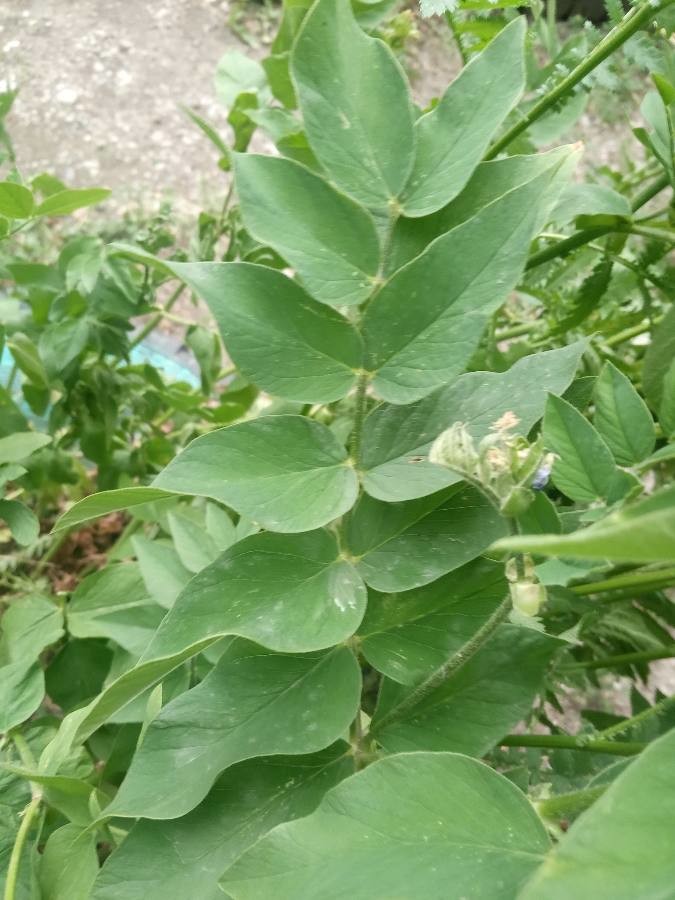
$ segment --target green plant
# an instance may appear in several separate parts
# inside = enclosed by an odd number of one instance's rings
[[[5,900],[41,891],[51,898],[219,897],[250,898],[412,897],[623,898],[668,896],[675,872],[666,840],[675,819],[662,800],[673,787],[673,704],[660,694],[651,705],[635,690],[628,719],[584,708],[578,730],[557,719],[570,689],[588,689],[603,668],[639,680],[651,660],[672,655],[673,606],[664,590],[675,583],[673,312],[653,327],[650,348],[631,347],[627,366],[609,351],[627,337],[583,334],[591,317],[554,317],[532,340],[528,311],[553,293],[529,294],[526,274],[584,247],[604,262],[607,233],[668,245],[672,237],[660,211],[650,225],[637,222],[615,197],[586,186],[572,216],[579,228],[549,248],[539,234],[558,214],[579,150],[496,157],[525,86],[525,21],[517,17],[489,43],[427,114],[418,117],[397,59],[386,45],[366,33],[343,0],[286,3],[270,95],[290,86],[298,109],[275,158],[225,148],[240,206],[225,210],[231,244],[220,261],[165,259],[142,247],[117,242],[105,252],[107,265],[138,265],[148,278],[175,279],[207,302],[236,371],[271,402],[237,408],[243,420],[198,436],[148,483],[86,496],[63,514],[55,528],[61,534],[108,512],[127,511],[129,522],[103,569],[86,577],[70,596],[17,595],[4,615],[0,657],[8,687],[2,769],[7,799]],[[666,189],[659,173],[632,204]],[[646,260],[638,271],[657,280]]]

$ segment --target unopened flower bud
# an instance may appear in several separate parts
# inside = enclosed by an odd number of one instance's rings
[[[547,597],[546,587],[537,581],[519,581],[510,584],[510,592],[513,605],[516,610],[527,616],[536,616]]]
[[[478,456],[471,436],[463,423],[457,422],[445,431],[434,441],[429,454],[430,462],[451,468],[460,472],[473,473],[478,461]]]
[[[516,517],[525,513],[535,498],[533,494],[528,488],[517,486],[512,488],[506,496],[501,501],[500,506],[500,510],[503,515],[510,517]]]

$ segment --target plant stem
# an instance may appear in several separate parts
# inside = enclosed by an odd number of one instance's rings
[[[445,16],[448,26],[458,50],[460,56],[462,67],[466,66],[468,60],[467,55],[462,43],[461,36],[457,29],[454,15],[448,11]]]
[[[659,318],[652,321],[645,321],[634,326],[625,329],[611,336],[604,340],[604,344],[609,347],[617,346],[632,338],[648,331],[661,320]]]
[[[481,648],[507,618],[511,610],[511,598],[509,593],[486,622],[481,627],[466,643],[410,693],[371,727],[370,732],[371,736],[404,717],[409,713],[435,689],[456,674]]]
[[[609,785],[607,784],[559,795],[543,800],[534,802],[535,809],[542,818],[549,820],[557,820],[574,818],[594,803],[606,790]]]
[[[4,896],[4,900],[15,900],[21,859],[24,847],[34,821],[39,811],[42,798],[42,792],[37,786],[31,783],[32,796],[30,802],[21,815],[21,822],[15,839],[7,869]],[[13,732],[11,736],[23,763],[28,769],[33,769],[36,763],[27,741],[19,733]]]
[[[23,812],[20,826],[18,830],[12,850],[7,870],[4,896],[4,900],[15,900],[20,864],[24,846],[33,823],[40,809],[41,794],[35,793],[27,807]]]
[[[492,145],[485,158],[489,160],[494,158],[537,120],[549,111],[593,70],[624,43],[654,16],[671,4],[674,0],[665,0],[653,7],[649,0],[645,0],[642,4],[631,9],[617,26],[615,26],[573,70],[543,97],[532,106],[528,112]]]
[[[354,425],[350,436],[349,445],[349,449],[354,465],[358,468],[359,461],[363,426],[365,418],[367,395],[367,389],[369,378],[368,373],[362,372],[359,376],[356,388]]]
[[[580,230],[568,237],[537,252],[530,256],[525,267],[528,271],[553,259],[562,256],[566,256],[574,250],[591,242],[596,238],[604,236],[613,232],[621,232],[632,229],[630,225],[619,225],[601,226]],[[634,198],[631,204],[632,211],[635,212],[655,196],[669,184],[668,177],[664,174],[649,185],[639,194]],[[650,229],[651,232],[659,229]]]
[[[653,239],[666,241],[671,244],[675,244],[675,232],[665,228],[644,226],[637,224],[632,224],[627,229],[632,234],[642,236]]]
[[[520,747],[533,747],[545,749],[567,749],[588,752],[604,753],[619,756],[632,756],[638,754],[647,747],[647,743],[639,742],[615,742],[607,740],[587,740],[573,736],[567,735],[535,734],[515,734],[506,736],[499,742],[499,746]]]
[[[619,590],[629,590],[648,591],[668,586],[675,583],[675,566],[667,568],[629,572],[599,581],[571,586],[569,590],[579,596],[585,596],[593,594],[611,592]]]
[[[631,208],[633,212],[637,211],[648,202],[669,184],[669,180],[668,176],[664,171],[655,181],[648,185],[639,193],[634,197],[631,203]]]
[[[675,657],[675,643],[656,650],[638,651],[592,660],[571,663],[560,666],[559,672],[566,672],[575,670],[613,668],[617,666]]]
[[[604,740],[611,740],[629,731],[654,717],[662,714],[672,706],[675,701],[675,695],[672,695],[649,707],[632,717],[609,727],[601,731],[597,735],[597,739]]]
[[[143,341],[157,326],[163,318],[164,314],[169,312],[182,294],[185,289],[185,285],[181,283],[174,291],[167,301],[162,311],[157,313],[147,322],[130,343],[130,348],[133,348]]]

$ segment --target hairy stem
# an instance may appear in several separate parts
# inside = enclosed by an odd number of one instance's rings
[[[612,740],[653,718],[663,714],[675,703],[675,695],[672,695],[647,708],[634,716],[609,727],[598,733],[597,739],[604,740]]]
[[[619,756],[634,756],[643,751],[648,745],[642,742],[614,742],[610,740],[587,740],[583,738],[567,735],[535,734],[513,734],[505,737],[499,742],[499,746],[516,747],[532,747],[546,749],[567,749],[588,752],[602,753]]]
[[[369,378],[367,372],[362,372],[359,376],[356,388],[354,423],[350,437],[349,444],[349,449],[354,465],[358,467],[360,454],[361,442],[366,410],[367,396],[367,390]]]
[[[659,12],[671,4],[674,0],[666,0],[655,6],[646,0],[642,4],[631,9],[618,25],[611,30],[584,59],[563,79],[543,97],[532,106],[527,113],[493,144],[485,158],[493,159],[536,121],[556,106],[560,100],[568,94],[592,71],[621,46],[634,34]]]
[[[417,706],[436,688],[445,682],[458,672],[483,646],[506,619],[511,611],[511,598],[508,594],[490,617],[473,636],[470,640],[466,643],[401,701],[372,726],[369,734],[373,735],[395,722],[405,717]]]
[[[597,238],[615,232],[631,231],[631,226],[623,224],[593,227],[591,228],[583,229],[531,255],[526,264],[526,270],[530,270],[558,257],[565,257],[578,248],[587,244]],[[633,213],[639,209],[655,196],[669,184],[668,177],[664,174],[657,179],[633,199],[631,206]],[[650,229],[650,231],[658,231],[658,229]]]
[[[445,16],[448,26],[460,56],[462,67],[467,66],[468,58],[462,42],[461,35],[458,31],[453,13],[447,11]]]

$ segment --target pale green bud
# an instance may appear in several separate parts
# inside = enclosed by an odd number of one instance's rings
[[[532,617],[537,615],[541,607],[545,602],[547,598],[546,587],[537,581],[519,581],[510,584],[510,592],[512,601],[514,608],[524,615]]]
[[[430,462],[467,473],[473,473],[478,462],[478,456],[476,452],[473,440],[464,423],[456,422],[433,442],[429,455]]]

